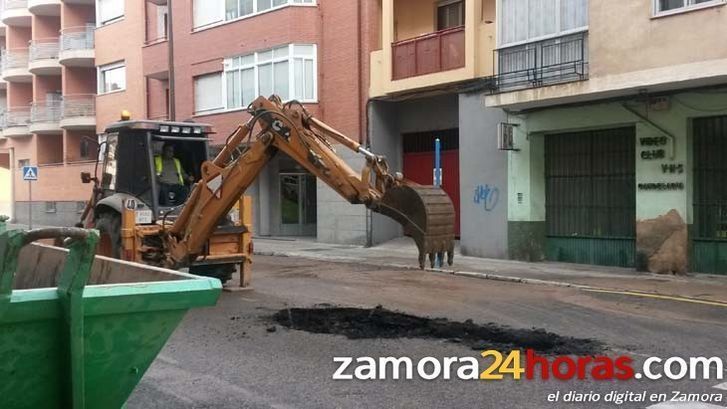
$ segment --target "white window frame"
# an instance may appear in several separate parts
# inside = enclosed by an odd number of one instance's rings
[[[497,0],[496,9],[497,35],[497,49],[507,48],[541,41],[589,31],[589,24],[585,25],[585,26],[563,31],[560,31],[561,23],[560,12],[556,13],[556,27],[558,27],[558,31],[556,33],[527,39],[522,41],[507,43],[501,43],[503,37],[502,30],[504,28],[502,22],[502,0]],[[556,8],[560,11],[561,0],[556,0]],[[727,0],[718,0],[721,1],[727,1]]]
[[[195,112],[195,116],[200,116],[242,110],[248,107],[244,105],[237,107],[232,107],[228,106],[228,83],[227,78],[228,72],[238,72],[250,68],[254,69],[254,80],[255,84],[254,95],[260,95],[259,82],[259,66],[263,64],[288,61],[288,75],[289,99],[286,101],[295,99],[295,81],[294,62],[296,58],[304,58],[313,61],[313,98],[305,99],[297,99],[300,103],[313,104],[318,103],[318,74],[319,70],[318,65],[318,48],[316,44],[288,44],[261,50],[255,52],[229,57],[224,60],[224,67],[222,73],[222,86],[223,108],[218,110],[214,110]],[[280,57],[259,61],[259,54],[283,47],[288,47],[288,53],[286,57]],[[296,46],[312,46],[313,50],[312,57],[297,55],[294,52]],[[249,64],[237,66],[233,68],[231,62],[232,58],[246,57],[253,56],[253,62]],[[240,86],[242,90],[242,84]]]
[[[242,16],[238,16],[228,20],[226,16],[226,4],[225,0],[209,0],[212,1],[217,1],[220,8],[221,17],[222,15],[222,20],[199,26],[194,26],[192,30],[194,32],[205,30],[245,19],[251,18],[263,14],[271,12],[288,7],[316,7],[318,0],[287,0],[286,3],[260,11],[258,11],[257,6],[258,0],[253,0],[253,13]],[[193,26],[194,24],[194,17],[193,19]],[[194,9],[193,11],[193,17],[194,15]]]
[[[120,2],[122,7],[122,13],[119,15],[107,20],[103,21],[101,19],[101,7],[99,7],[99,0],[95,0],[96,26],[100,27],[114,23],[124,19],[125,15],[125,0],[115,0]]]
[[[659,10],[659,0],[652,0],[652,17],[660,17],[689,12],[691,11],[720,6],[727,4],[727,0],[714,0],[701,3],[694,3],[694,0],[683,0],[685,5],[681,7],[670,10],[662,11]]]
[[[125,61],[119,61],[117,62],[108,64],[97,67],[97,93],[100,95],[122,92],[126,90],[127,83],[128,77],[127,75]],[[117,90],[113,90],[109,91],[104,89],[105,86],[104,73],[111,70],[121,68],[122,66],[124,69],[124,87]]]

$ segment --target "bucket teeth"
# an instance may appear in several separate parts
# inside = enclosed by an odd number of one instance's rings
[[[454,255],[454,228],[455,216],[454,207],[449,197],[441,188],[430,186],[411,185],[407,184],[388,189],[381,201],[373,210],[392,218],[403,226],[405,234],[411,236],[416,243],[419,251],[419,262],[420,268],[424,269],[427,256],[429,258],[431,267],[434,267],[437,256],[444,263],[446,254],[446,262],[452,266]]]

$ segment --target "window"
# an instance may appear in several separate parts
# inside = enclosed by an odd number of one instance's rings
[[[465,5],[463,0],[448,0],[440,3],[437,8],[437,30],[442,30],[457,27],[464,25],[465,9]]]
[[[588,0],[499,0],[499,18],[498,25],[500,46],[506,46],[556,37],[585,30],[588,26]]]
[[[21,169],[26,166],[30,166],[30,162],[29,159],[22,159],[18,160],[18,168]]]
[[[229,21],[274,9],[290,5],[311,5],[315,4],[315,0],[194,0],[194,28],[200,28],[224,21]]]
[[[90,144],[89,140],[84,138],[80,141],[79,146],[79,153],[80,159],[84,160],[88,160],[91,159],[90,150]]]
[[[665,14],[670,14],[674,12],[678,12],[714,5],[725,4],[726,0],[655,0],[654,5],[655,11],[654,15]]]
[[[223,102],[222,93],[222,73],[218,72],[218,73],[209,74],[195,77],[194,82],[195,113],[202,113],[224,109],[225,106]]]
[[[269,96],[276,93],[284,100],[296,99],[302,102],[316,102],[317,98],[316,85],[317,79],[316,56],[316,45],[297,45],[293,44],[248,55],[225,59],[226,108],[230,109],[248,106],[258,95]]]
[[[46,202],[45,203],[45,212],[48,213],[56,213],[57,210],[55,201],[48,201]]]
[[[124,17],[124,0],[96,0],[97,19],[98,25],[102,25],[110,23]]]
[[[98,93],[100,94],[124,90],[126,86],[126,71],[124,62],[121,62],[98,67],[99,77],[98,81],[99,87]]]
[[[168,6],[157,6],[157,39],[166,39],[168,35]]]

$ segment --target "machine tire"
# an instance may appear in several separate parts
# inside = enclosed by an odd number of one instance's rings
[[[103,212],[105,213],[100,213],[96,219],[95,227],[100,233],[103,239],[106,234],[108,237],[111,254],[110,256],[117,259],[121,259],[121,251],[122,247],[121,242],[121,215],[115,212]]]
[[[202,265],[194,266],[190,267],[189,271],[191,274],[219,279],[223,285],[232,278],[232,276],[236,271],[236,264],[224,264],[220,265]]]

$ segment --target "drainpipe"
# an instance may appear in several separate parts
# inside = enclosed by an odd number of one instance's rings
[[[8,215],[10,218],[9,223],[16,223],[15,216],[16,211],[15,194],[15,159],[14,148],[9,148],[9,158],[10,180],[10,215]]]
[[[176,122],[175,86],[174,55],[174,37],[173,20],[174,22],[173,13],[173,0],[168,0],[168,26],[167,28],[168,52],[169,98],[169,119]]]

